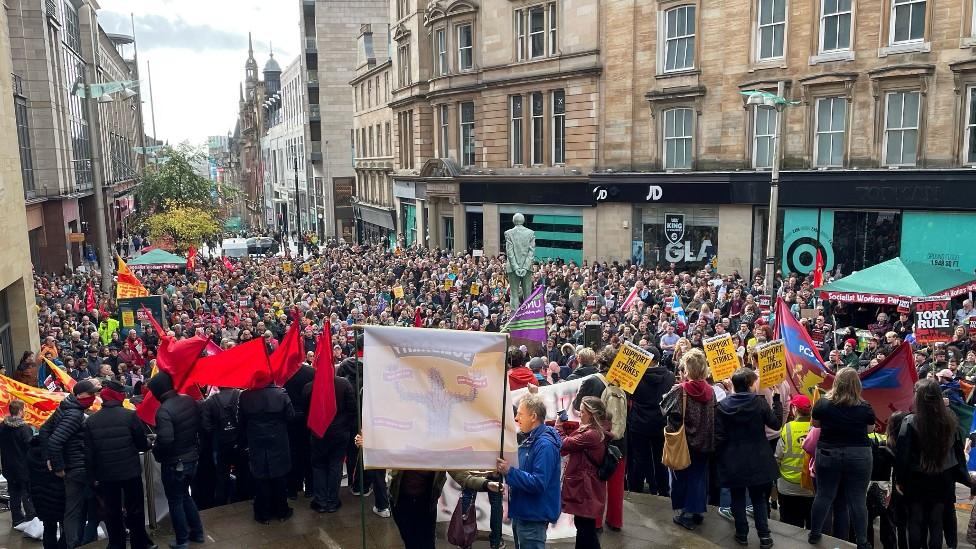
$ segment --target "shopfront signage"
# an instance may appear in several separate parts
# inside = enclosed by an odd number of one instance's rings
[[[731,186],[727,183],[690,183],[692,182],[643,184],[636,183],[604,184],[591,186],[591,193],[594,204],[606,202],[653,203],[657,202],[676,204],[694,203],[711,204],[724,204],[731,203]]]
[[[685,230],[685,218],[684,214],[673,214],[665,213],[665,235],[669,243],[675,244],[681,241],[684,236]]]

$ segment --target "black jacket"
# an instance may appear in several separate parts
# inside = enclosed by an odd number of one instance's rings
[[[156,432],[157,436],[153,450],[154,457],[161,464],[173,464],[181,461],[186,462],[199,460],[199,444],[198,435],[201,424],[201,413],[199,407],[192,397],[185,395],[180,395],[171,390],[162,395],[161,403],[156,415]]]
[[[33,429],[20,417],[6,416],[0,424],[0,463],[3,475],[6,479],[21,482],[29,480],[29,472],[27,464],[27,453],[29,449],[30,442],[33,437]]]
[[[291,469],[291,460],[288,431],[288,422],[294,417],[295,412],[288,395],[282,387],[269,386],[262,389],[243,391],[240,400],[240,425],[247,438],[250,468],[253,476],[259,479],[271,479],[285,476]]]
[[[750,487],[775,482],[779,475],[778,466],[774,456],[774,452],[767,439],[764,427],[777,430],[781,428],[783,415],[782,406],[778,397],[774,394],[773,407],[769,406],[764,396],[752,393],[734,393],[718,404],[715,414],[715,437],[719,478],[721,487]]]
[[[64,481],[48,470],[43,443],[39,437],[35,437],[31,442],[27,455],[27,464],[29,471],[31,497],[37,517],[43,521],[62,521],[64,517],[64,506],[65,498]]]
[[[631,396],[631,407],[628,412],[627,419],[627,433],[646,435],[655,434],[661,437],[665,424],[665,419],[661,411],[661,401],[663,396],[669,392],[675,383],[675,376],[671,371],[662,366],[655,366],[647,369]]]
[[[346,444],[351,434],[356,430],[357,422],[357,413],[355,392],[351,383],[347,379],[335,375],[335,400],[337,408],[336,414],[333,420],[329,425],[322,438],[318,439],[314,434],[311,434],[313,461],[314,464],[317,452],[322,453],[329,444]],[[304,389],[304,399],[310,402],[314,382],[309,382]]]
[[[284,388],[296,412],[293,423],[297,423],[304,424],[308,409],[308,399],[304,394],[304,390],[307,384],[311,383],[314,378],[316,370],[310,366],[302,365],[296,373],[284,384]]]
[[[241,390],[233,388],[221,388],[219,392],[208,397],[200,404],[201,412],[201,428],[204,435],[217,444],[221,438],[225,438],[220,435],[224,427],[224,410],[226,406],[228,414],[232,413],[238,415]],[[214,448],[218,450],[232,449],[243,442],[243,437],[238,423],[237,437],[231,436],[222,444],[218,444],[221,448]]]
[[[140,477],[142,470],[139,452],[149,450],[149,444],[144,426],[134,411],[124,408],[121,402],[106,401],[100,410],[88,418],[84,426],[86,450],[88,458],[89,470],[96,481],[113,482],[122,481]]]
[[[570,381],[583,378],[592,374],[598,373],[598,368],[594,365],[590,365],[588,366],[580,366],[575,370],[567,377],[567,381]]]
[[[56,410],[41,427],[39,432],[47,460],[51,461],[51,466],[54,471],[61,471],[85,468],[85,456],[83,425],[85,418],[85,410],[73,394],[64,398]]]

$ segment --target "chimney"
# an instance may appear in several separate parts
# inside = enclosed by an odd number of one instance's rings
[[[373,45],[373,36],[370,24],[363,24],[361,27],[357,47],[358,54],[357,65],[357,71],[364,67],[371,67],[375,66],[376,62]]]

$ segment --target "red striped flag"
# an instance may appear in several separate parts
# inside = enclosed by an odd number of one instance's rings
[[[637,286],[635,285],[630,292],[623,302],[620,307],[620,311],[625,313],[629,311],[631,307],[633,307],[639,299]]]

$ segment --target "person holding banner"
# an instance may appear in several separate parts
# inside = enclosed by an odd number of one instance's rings
[[[673,519],[675,523],[689,530],[694,530],[703,520],[707,502],[709,460],[715,444],[715,419],[716,397],[712,387],[707,381],[708,369],[706,355],[700,349],[691,349],[682,356],[681,365],[684,379],[671,390],[662,400],[662,409],[667,420],[667,430],[675,433],[683,424],[690,455],[690,464],[685,470],[671,470],[671,492],[672,508],[677,512]]]
[[[872,450],[868,434],[874,431],[876,420],[874,409],[861,396],[862,385],[856,370],[846,367],[837,372],[830,392],[825,397],[818,400],[812,411],[813,426],[821,428],[815,455],[817,490],[812,508],[809,542],[814,545],[821,540],[823,524],[832,507],[839,488],[842,487],[849,507],[858,549],[867,549],[871,547],[867,538],[867,517],[866,496],[872,470]]]
[[[547,413],[545,403],[538,395],[530,394],[519,402],[516,420],[520,432],[527,435],[518,448],[519,463],[517,468],[512,466],[503,458],[497,459],[497,471],[504,475],[509,488],[509,500],[508,515],[511,519],[517,549],[545,549],[548,525],[559,518],[561,506],[560,463],[561,440],[557,430],[544,424]]]

